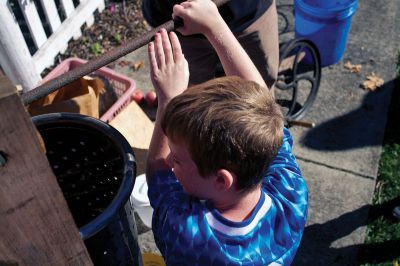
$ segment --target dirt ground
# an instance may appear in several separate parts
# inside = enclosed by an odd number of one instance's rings
[[[70,41],[67,49],[64,53],[59,55],[55,61],[54,65],[41,74],[44,76],[63,60],[70,57],[78,57],[87,60],[93,59],[107,51],[120,45],[125,42],[133,39],[149,30],[150,28],[144,19],[141,10],[141,6],[142,0],[105,0],[105,9],[100,13],[96,12],[95,17],[95,21],[93,25],[89,27],[83,27],[82,31],[82,35],[79,39]],[[115,63],[112,63],[107,66],[113,69],[115,68]]]

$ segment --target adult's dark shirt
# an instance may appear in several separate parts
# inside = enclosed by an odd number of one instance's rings
[[[262,15],[272,4],[272,0],[230,0],[230,2],[219,8],[220,14],[228,25],[231,30],[235,33],[243,31]],[[170,20],[172,12],[173,6],[185,1],[179,0],[144,0],[142,7],[143,15],[146,20],[152,27],[156,27]]]

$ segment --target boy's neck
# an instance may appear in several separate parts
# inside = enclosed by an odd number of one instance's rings
[[[213,204],[216,209],[220,212],[223,217],[231,221],[235,222],[239,222],[243,221],[249,217],[250,217],[252,213],[260,199],[261,195],[261,188],[257,186],[257,188],[248,193],[244,194],[244,195],[237,192],[228,193],[224,196],[217,199],[213,200]]]

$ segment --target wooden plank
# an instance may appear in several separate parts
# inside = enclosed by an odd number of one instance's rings
[[[99,12],[102,12],[105,8],[105,4],[104,0],[100,0],[98,6],[98,8],[97,8]]]
[[[288,70],[292,70],[294,63],[296,54],[286,58],[281,61],[279,68],[279,73]],[[305,56],[305,52],[302,51],[299,55],[297,59],[297,63],[301,62],[301,61]]]
[[[33,1],[19,0],[18,1],[18,2],[23,13],[25,20],[26,21],[31,34],[33,40],[37,48],[39,48],[44,44],[47,39],[42,23],[39,16],[35,5]]]
[[[95,20],[93,15],[91,14],[87,17],[86,22],[86,27],[90,27],[92,24],[93,26],[93,24]],[[80,4],[85,3],[83,2],[91,1],[89,0],[80,0]]]
[[[26,91],[35,88],[41,79],[40,73],[36,69],[18,24],[12,14],[7,5],[7,1],[0,1],[0,10],[2,10],[0,17],[0,63],[6,75],[12,80],[14,84],[21,84]]]
[[[89,27],[94,24],[95,20],[94,16],[92,15],[93,16],[89,16],[89,17],[86,21],[86,26]],[[105,8],[105,5],[104,0],[100,0],[97,8],[98,12],[102,12]],[[85,1],[91,1],[89,0],[82,0],[82,2]]]
[[[9,80],[3,77],[0,81],[0,151],[7,160],[4,166],[0,166],[0,176],[1,180],[0,197],[0,265],[92,265],[91,261],[71,215],[68,209],[67,205],[43,151],[39,144],[35,129],[15,89]]]
[[[44,45],[35,53],[33,57],[36,67],[37,71],[41,72],[47,67],[53,65],[55,56],[59,53],[60,49],[66,41],[70,40],[73,36],[73,32],[83,24],[86,20],[88,15],[92,14],[95,11],[99,4],[100,0],[92,0],[83,2],[76,8],[69,18],[68,18],[63,22],[61,27],[55,32],[52,35]]]
[[[76,17],[72,15],[75,9],[74,5],[72,0],[61,0],[61,4],[62,4],[64,10],[67,17],[67,18],[72,17]],[[73,37],[75,40],[81,37],[82,33],[80,29],[81,24],[74,32],[73,35]]]
[[[152,134],[154,129],[154,125],[151,121],[139,106],[135,102],[131,102],[128,106],[121,111],[110,123],[116,129],[125,137],[132,147],[134,151],[137,162],[137,175],[145,173],[145,165],[147,154],[148,149],[150,144]]]
[[[70,16],[75,9],[74,5],[72,0],[61,0],[61,3],[67,17],[71,17]]]
[[[60,27],[61,23],[60,17],[59,17],[57,9],[54,1],[52,0],[42,0],[40,1],[43,8],[48,22],[49,22],[52,32],[54,32]]]
[[[43,7],[48,22],[49,22],[51,29],[52,33],[53,33],[61,26],[61,22],[57,9],[56,5],[54,0],[41,0],[41,3]],[[60,49],[60,53],[64,53],[65,51],[68,47],[67,40],[64,44],[60,46],[59,51]]]
[[[135,147],[143,149],[148,149],[150,144],[152,133],[153,133],[154,125],[137,103],[133,101],[116,116],[109,124],[116,128],[125,137],[132,147]]]
[[[93,15],[92,15],[88,16],[88,17],[86,21],[86,26],[89,27],[92,25],[93,25],[93,24],[95,20]]]

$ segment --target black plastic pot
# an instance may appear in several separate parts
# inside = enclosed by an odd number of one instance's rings
[[[56,113],[37,116],[32,118],[45,143],[47,157],[59,184],[92,260],[95,265],[141,265],[140,252],[137,241],[137,229],[133,214],[133,208],[129,200],[134,185],[136,174],[136,166],[135,157],[131,147],[124,137],[115,129],[100,120],[78,114],[66,113]]]

